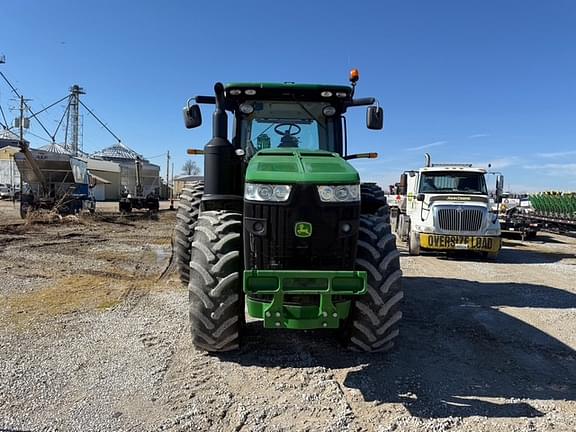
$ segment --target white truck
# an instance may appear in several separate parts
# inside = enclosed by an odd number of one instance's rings
[[[451,251],[466,251],[477,252],[490,259],[495,259],[501,249],[501,231],[497,212],[492,212],[485,177],[487,170],[475,168],[470,164],[431,164],[430,155],[426,154],[426,166],[417,170],[403,172],[397,187],[397,206],[391,205],[390,212],[392,229],[400,239],[407,242],[409,255],[419,255],[422,250]],[[503,177],[498,174],[496,184],[496,202],[502,193]]]

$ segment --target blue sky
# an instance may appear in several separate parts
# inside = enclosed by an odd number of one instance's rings
[[[87,92],[83,99],[126,144],[165,168],[164,152],[171,150],[177,173],[186,159],[185,148],[202,146],[210,137],[210,124],[191,131],[184,129],[180,110],[189,95],[209,94],[215,81],[290,81],[346,84],[349,68],[358,67],[361,73],[357,96],[376,96],[386,113],[384,131],[375,132],[365,129],[363,108],[349,114],[350,149],[379,152],[379,159],[355,162],[363,178],[386,185],[394,182],[403,170],[421,166],[425,150],[438,162],[469,162],[491,166],[506,175],[508,187],[515,191],[576,190],[576,2],[566,1],[391,1],[319,2],[295,0],[288,2],[256,1],[231,2],[179,1],[27,1],[25,7],[19,1],[4,2],[1,13],[0,51],[7,59],[1,69],[38,110],[65,95],[72,84],[80,84]],[[84,118],[84,150],[93,152],[116,142],[94,120]],[[15,105],[6,85],[0,82],[0,103],[4,109]],[[41,118],[53,130],[62,111],[60,107]],[[39,146],[45,142],[29,135],[31,142]],[[32,132],[43,137],[42,129],[35,125]],[[209,109],[203,110],[205,120],[210,118]]]

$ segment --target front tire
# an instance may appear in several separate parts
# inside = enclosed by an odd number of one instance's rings
[[[201,199],[204,191],[204,182],[194,182],[185,185],[178,204],[177,219],[174,234],[173,251],[180,279],[183,285],[187,286],[189,282],[189,277],[190,251],[193,231],[197,221],[200,210]]]
[[[390,229],[390,225],[381,217],[370,215],[362,215],[360,219],[360,228],[356,264],[356,269],[366,271],[368,276],[368,292],[362,297],[354,301],[351,312],[350,320],[345,343],[352,350],[367,352],[387,351],[392,348],[399,333],[399,323],[402,317],[400,306],[403,295],[401,280],[402,273],[400,269],[399,254],[396,248],[395,238]]]
[[[409,255],[413,256],[417,256],[420,255],[420,236],[418,232],[409,232],[408,239],[408,249]]]
[[[242,215],[228,211],[207,211],[200,214],[195,228],[191,246],[191,260],[189,264],[189,312],[192,341],[196,348],[211,352],[222,352],[239,348],[240,332],[244,317],[244,307],[241,278],[242,262],[241,249]]]

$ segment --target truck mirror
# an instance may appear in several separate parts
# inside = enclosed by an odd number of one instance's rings
[[[417,193],[416,200],[419,201],[423,202],[425,197],[426,196],[422,193],[419,193],[418,195]]]
[[[380,130],[383,128],[384,118],[384,113],[382,108],[377,106],[370,106],[367,108],[366,123],[368,129],[376,130]]]
[[[184,117],[185,127],[189,129],[199,127],[202,123],[202,118],[200,109],[198,105],[195,104],[190,106],[184,107],[183,112]]]
[[[400,178],[400,181],[398,185],[398,194],[401,195],[406,195],[407,193],[407,179],[408,175],[405,173],[403,173]]]
[[[496,178],[496,202],[500,204],[504,187],[504,177],[502,174],[498,174]]]

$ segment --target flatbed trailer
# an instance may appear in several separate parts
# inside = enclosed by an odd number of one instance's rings
[[[534,239],[541,228],[541,222],[528,216],[525,209],[520,207],[513,207],[499,212],[499,220],[502,234],[515,235],[519,235],[522,240],[529,239]]]
[[[530,201],[533,211],[526,211],[522,216],[525,220],[540,224],[543,229],[550,230],[561,233],[568,232],[576,232],[576,192],[545,192],[530,196]]]

